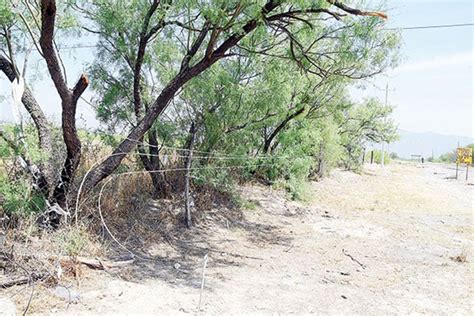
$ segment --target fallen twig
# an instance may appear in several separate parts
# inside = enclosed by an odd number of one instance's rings
[[[23,285],[29,283],[30,279],[29,277],[21,277],[17,278],[9,279],[8,280],[0,282],[0,288],[6,289],[7,288],[18,285]]]
[[[349,257],[350,259],[358,264],[364,269],[367,267],[362,263],[356,259],[349,253],[344,249],[342,249],[343,254]]]
[[[204,288],[205,278],[205,272],[207,264],[208,258],[208,253],[205,254],[203,261],[203,266],[202,273],[201,288],[200,295],[198,307],[198,314],[201,310],[201,305],[203,292]]]
[[[100,270],[106,270],[120,267],[126,265],[134,263],[134,259],[133,258],[128,260],[118,261],[110,261],[102,260],[98,258],[92,259],[94,258],[78,257],[76,259],[78,263],[84,264],[90,268]]]

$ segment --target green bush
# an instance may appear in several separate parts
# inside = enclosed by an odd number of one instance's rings
[[[454,152],[450,152],[440,155],[438,159],[440,162],[453,163],[456,161],[456,152],[452,151]]]
[[[40,212],[45,209],[45,201],[42,196],[34,193],[29,186],[27,181],[23,180],[10,181],[5,175],[0,174],[0,198],[2,202],[0,206],[0,210],[10,215],[13,214],[21,216],[26,216]]]
[[[379,164],[381,164],[382,158],[382,152],[379,150],[374,150],[374,163]],[[388,152],[385,152],[384,159],[384,164],[389,164],[391,161],[391,154],[390,156]],[[370,163],[371,159],[371,151],[367,151],[366,154],[365,158],[365,162]]]
[[[55,241],[59,244],[61,249],[69,256],[76,257],[82,253],[86,249],[88,245],[91,241],[89,235],[85,229],[79,228],[75,228],[71,227],[71,228],[64,230],[60,231],[56,236]]]
[[[307,202],[310,201],[311,197],[311,187],[309,182],[305,180],[296,178],[295,177],[291,177],[288,181],[286,181],[288,191],[292,200],[303,201]]]

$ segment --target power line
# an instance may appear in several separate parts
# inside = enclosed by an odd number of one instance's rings
[[[461,27],[474,26],[474,23],[462,23],[460,24],[451,24],[433,25],[419,26],[399,27],[400,28],[395,27],[391,28],[387,28],[387,30],[408,30],[427,29],[431,29],[448,28]]]
[[[73,45],[75,46],[70,46],[58,47],[59,50],[64,50],[75,49],[92,48],[96,48],[101,46],[99,45]]]
[[[461,23],[459,24],[447,24],[433,25],[417,26],[399,27],[395,27],[387,28],[384,30],[408,30],[429,29],[451,28],[459,27],[463,27],[474,26],[474,23]],[[73,45],[75,46],[71,46],[59,47],[60,50],[81,49],[92,48],[96,48],[101,46],[99,45]]]

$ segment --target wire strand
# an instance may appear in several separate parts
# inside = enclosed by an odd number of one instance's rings
[[[451,24],[429,25],[415,26],[399,27],[395,27],[385,28],[385,30],[408,30],[429,29],[450,28],[474,26],[474,23],[459,23],[457,24]],[[97,48],[102,46],[97,44],[86,45],[82,45],[78,45],[68,46],[58,47],[59,50],[67,50],[80,49]],[[35,49],[36,51],[36,48],[32,48]]]
[[[427,29],[431,29],[450,28],[461,27],[474,26],[474,23],[462,23],[458,24],[450,24],[432,25],[418,26],[398,27],[386,28],[386,30],[410,30]]]
[[[136,171],[130,171],[112,175],[103,183],[99,192],[98,202],[98,211],[102,224],[104,228],[111,237],[120,247],[128,252],[133,255],[133,256],[142,260],[153,260],[152,258],[140,256],[119,241],[111,231],[107,224],[103,215],[102,208],[102,198],[105,188],[112,180],[121,176],[127,175],[149,173],[163,173],[173,171],[181,171],[188,170],[187,168],[173,168],[169,169],[157,170],[148,171],[144,170]],[[222,167],[207,167],[189,168],[189,170],[198,170],[219,169],[237,169],[246,168],[247,166],[236,165],[238,166]]]

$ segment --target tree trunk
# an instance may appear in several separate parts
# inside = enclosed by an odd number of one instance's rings
[[[84,183],[84,192],[88,192],[103,179],[109,175],[118,167],[125,156],[133,150],[139,141],[150,128],[159,116],[165,109],[176,93],[183,85],[206,69],[211,65],[211,61],[205,59],[189,70],[177,75],[163,90],[145,116],[129,134],[126,139],[122,141],[110,156],[103,162],[91,171]]]
[[[37,184],[43,194],[48,198],[52,192],[56,184],[56,178],[52,156],[53,149],[52,142],[52,134],[46,117],[33,95],[30,89],[25,85],[25,89],[22,98],[22,102],[33,121],[38,134],[39,147],[44,154],[46,154],[46,159],[40,166],[42,176],[37,177],[41,180]],[[4,57],[0,55],[0,69],[12,83],[16,78],[16,74],[11,63]]]
[[[320,147],[318,158],[318,169],[317,174],[319,178],[322,178],[324,175],[326,171],[325,165],[324,150],[324,146],[323,142],[321,142]]]
[[[68,103],[63,102],[62,121],[62,129],[64,142],[66,146],[66,157],[61,174],[60,181],[54,192],[54,201],[58,203],[63,208],[66,204],[66,200],[70,185],[74,179],[75,173],[79,164],[81,156],[81,143],[78,136],[75,121],[77,103],[72,100]]]
[[[81,143],[78,136],[76,126],[76,115],[77,103],[80,97],[87,87],[89,82],[86,76],[82,75],[72,90],[68,88],[66,82],[64,75],[61,70],[59,59],[53,43],[55,26],[56,10],[56,4],[54,0],[41,0],[41,33],[39,41],[49,74],[61,99],[62,113],[62,129],[64,142],[66,146],[66,159],[64,163],[59,184],[56,187],[53,195],[54,201],[62,207],[66,206],[66,201],[68,193],[76,171],[80,161],[81,153]]]
[[[157,132],[156,129],[151,129],[148,134],[150,159],[151,167],[151,173],[153,181],[153,189],[154,187],[153,197],[154,199],[167,198],[169,195],[169,191],[168,184],[166,180],[165,172],[153,172],[153,170],[161,170],[161,163],[159,153]]]
[[[164,172],[160,172],[161,167],[161,163],[159,155],[158,141],[156,131],[157,130],[153,129],[148,132],[148,151],[146,151],[144,144],[140,142],[138,146],[138,150],[140,159],[146,171],[148,171],[152,180],[153,189],[152,198],[155,199],[166,198],[169,194],[168,186]]]
[[[280,132],[286,127],[289,122],[301,114],[305,111],[305,107],[302,107],[297,111],[289,115],[279,124],[265,141],[264,144],[263,149],[264,153],[269,154],[270,152],[271,146],[273,141]]]
[[[193,66],[189,68],[189,63],[191,59],[196,53],[205,37],[206,32],[202,32],[198,37],[197,42],[194,43],[183,60],[181,69],[177,76],[164,88],[149,110],[136,126],[107,159],[91,171],[84,183],[84,192],[90,191],[103,179],[110,175],[120,164],[124,157],[134,149],[137,143],[151,127],[155,121],[167,107],[169,103],[174,97],[176,92],[190,80],[201,73],[219,60],[225,57],[229,50],[235,46],[241,39],[254,30],[261,22],[261,18],[251,20],[244,25],[240,31],[231,35],[220,44],[218,48],[205,56]],[[279,2],[269,1],[262,7],[262,14],[266,15],[281,5]]]
[[[187,228],[191,228],[192,224],[191,213],[191,202],[192,198],[190,195],[190,170],[192,162],[192,158],[196,131],[195,124],[196,123],[192,122],[189,133],[189,137],[187,147],[187,155],[185,163],[185,187],[184,185],[185,191],[185,220]]]

